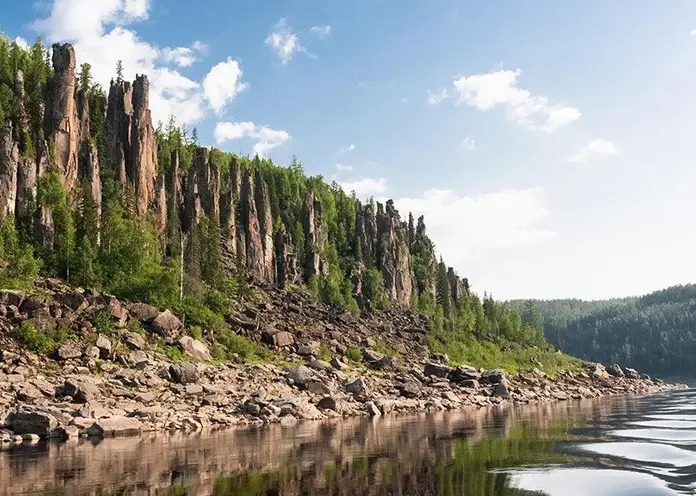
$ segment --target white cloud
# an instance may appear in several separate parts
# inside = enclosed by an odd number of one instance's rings
[[[337,164],[336,165],[336,169],[340,171],[344,171],[351,172],[353,171],[353,167],[352,165],[348,165],[339,163]]]
[[[690,35],[695,36],[696,36],[696,29],[691,29],[689,33]]]
[[[434,93],[428,90],[428,95],[427,100],[430,105],[437,105],[449,97],[448,91],[445,89],[440,90]]]
[[[316,35],[320,38],[324,38],[328,36],[332,31],[332,27],[329,25],[324,25],[322,26],[314,26],[310,28],[309,32]]]
[[[355,146],[353,143],[350,144],[344,147],[340,148],[339,153],[342,154],[343,154],[354,151],[356,147]]]
[[[576,108],[560,104],[551,104],[546,96],[532,95],[529,91],[519,88],[517,79],[522,70],[516,70],[501,70],[484,74],[476,74],[466,77],[460,77],[454,81],[454,87],[459,96],[457,104],[467,104],[483,111],[487,111],[499,106],[503,106],[507,108],[511,119],[517,123],[532,128],[537,128],[550,133],[579,119],[582,113]]]
[[[195,41],[191,47],[165,47],[162,51],[162,56],[165,61],[173,63],[182,68],[189,67],[199,60],[199,56],[207,50],[207,46],[199,41]]]
[[[284,130],[273,129],[265,126],[259,126],[252,122],[248,121],[243,121],[239,122],[220,122],[215,126],[214,135],[218,144],[233,140],[245,138],[251,138],[257,141],[252,151],[260,156],[264,156],[271,150],[280,146],[291,138],[289,134]]]
[[[462,196],[452,190],[431,189],[426,191],[420,197],[398,199],[394,203],[403,216],[411,212],[416,216],[424,215],[429,236],[433,239],[439,254],[453,266],[463,269],[472,257],[486,254],[493,249],[506,249],[522,246],[536,245],[554,236],[553,232],[537,225],[550,214],[542,203],[543,188],[538,187],[527,189],[511,189],[489,194]],[[459,227],[467,226],[465,230]]]
[[[13,41],[19,46],[24,49],[27,49],[29,46],[29,44],[26,39],[23,38],[19,36],[17,36]]]
[[[611,141],[600,139],[594,139],[589,141],[587,145],[573,153],[567,160],[567,162],[574,163],[584,163],[594,159],[614,155],[618,153],[618,149]]]
[[[239,92],[243,91],[247,86],[242,80],[243,72],[238,61],[228,57],[225,62],[221,62],[212,67],[208,74],[204,77],[203,86],[205,96],[213,110],[218,114],[227,103],[231,102]]]
[[[136,74],[147,74],[150,81],[150,105],[155,123],[159,121],[166,122],[169,115],[175,115],[179,124],[194,124],[206,114],[201,84],[182,75],[171,65],[185,66],[188,62],[182,55],[181,47],[170,47],[160,48],[140,38],[130,25],[148,19],[151,5],[151,0],[56,0],[47,8],[47,17],[34,21],[33,26],[49,42],[70,42],[74,45],[78,64],[89,61],[94,79],[108,91],[110,81],[115,75],[116,63],[120,60],[123,64],[125,80],[133,80]],[[203,50],[203,43],[197,42],[190,47],[192,51],[199,53]]]
[[[338,183],[346,192],[355,192],[358,198],[368,198],[377,194],[384,193],[387,189],[387,182],[386,178],[362,178],[357,180],[347,181],[338,181]]]
[[[285,19],[281,18],[275,26],[273,32],[265,39],[265,43],[274,50],[284,65],[290,62],[294,55],[299,52],[307,52],[306,48],[301,45],[297,34],[293,32]]]
[[[470,136],[466,136],[464,140],[462,142],[462,148],[468,151],[474,151],[477,149],[475,140]]]

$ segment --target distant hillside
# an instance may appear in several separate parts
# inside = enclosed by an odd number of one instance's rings
[[[520,311],[523,321],[542,325],[548,342],[567,352],[583,358],[605,362],[616,362],[655,373],[666,374],[696,374],[696,284],[675,286],[640,297],[595,301],[588,302],[574,299],[554,300],[516,300],[508,302],[508,306]]]

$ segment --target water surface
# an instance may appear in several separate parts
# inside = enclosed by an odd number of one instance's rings
[[[114,439],[97,442],[82,440],[69,443],[7,446],[0,450],[0,494],[5,495],[230,495],[519,495],[615,495],[632,496],[696,494],[696,391],[683,391],[640,398],[626,397],[475,410],[405,417],[305,423],[292,427],[275,426],[217,433]]]

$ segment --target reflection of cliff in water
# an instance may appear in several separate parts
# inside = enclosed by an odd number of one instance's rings
[[[603,417],[607,412],[630,409],[630,399],[620,398],[607,401],[587,401],[475,410],[429,416],[354,420],[327,423],[309,422],[290,429],[276,425],[264,428],[187,436],[159,436],[151,438],[107,440],[97,444],[84,440],[75,443],[15,447],[0,453],[0,494],[109,495],[124,494],[233,495],[277,494],[282,495],[316,494],[357,495],[367,494],[470,495],[534,494],[508,488],[509,475],[491,469],[571,461],[570,456],[554,450],[556,441],[569,439],[568,428],[584,426],[586,417]]]

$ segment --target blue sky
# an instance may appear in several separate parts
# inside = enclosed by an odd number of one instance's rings
[[[495,297],[608,297],[642,293],[677,283],[696,282],[696,166],[696,34],[696,2],[638,0],[543,2],[500,1],[333,0],[296,2],[231,0],[99,0],[56,0],[40,2],[5,2],[0,9],[0,28],[10,36],[31,40],[41,33],[47,41],[70,41],[76,45],[79,62],[91,62],[97,79],[106,85],[121,58],[128,78],[143,72],[150,74],[154,117],[164,120],[170,112],[197,129],[202,143],[241,153],[264,152],[283,165],[295,153],[309,173],[333,178],[362,195],[394,199],[402,212],[422,213],[441,254],[479,289],[492,291]]]

